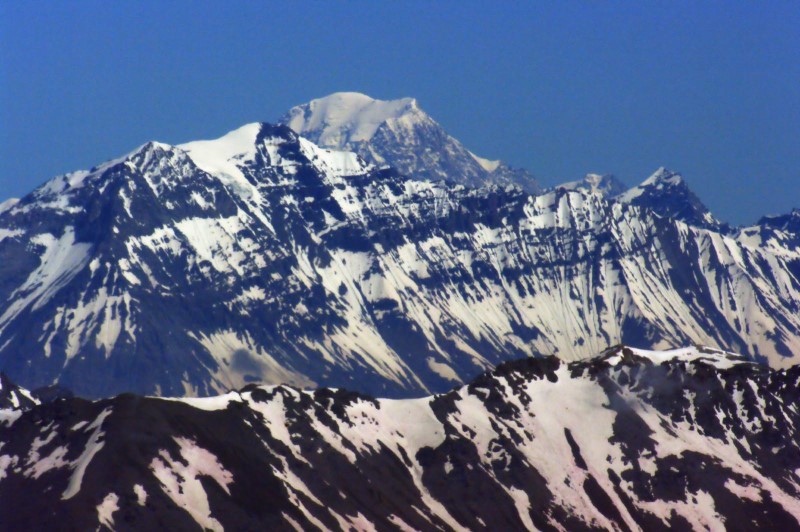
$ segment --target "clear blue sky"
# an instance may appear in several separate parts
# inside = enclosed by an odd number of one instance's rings
[[[395,2],[186,2],[176,0],[155,2],[0,2],[0,199],[24,194],[56,174],[87,167],[122,154],[151,139],[172,143],[217,136],[246,122],[275,120],[290,106],[340,90],[359,91],[383,99],[414,95],[429,114],[476,153],[530,169],[546,185],[576,178],[588,172],[614,173],[630,185],[642,180],[661,164],[683,173],[700,197],[723,219],[736,223],[754,222],[761,214],[784,212],[800,204],[800,5],[796,2]]]

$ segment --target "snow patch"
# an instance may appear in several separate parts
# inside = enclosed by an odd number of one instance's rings
[[[119,499],[117,495],[112,492],[107,495],[101,503],[96,508],[100,525],[103,525],[112,530],[114,529],[114,522],[113,515],[119,508],[118,503]]]
[[[133,488],[134,493],[137,498],[137,504],[143,507],[146,503],[147,498],[147,494],[144,488],[141,484],[136,484]]]
[[[71,465],[74,471],[70,478],[68,485],[62,495],[62,500],[70,499],[80,491],[83,476],[88,466],[94,457],[104,446],[102,424],[107,417],[111,414],[112,410],[110,407],[103,410],[100,415],[84,430],[93,430],[93,431],[82,454]]]
[[[165,449],[151,462],[150,469],[161,484],[163,490],[175,504],[185,509],[203,529],[222,531],[223,527],[211,514],[207,495],[199,479],[202,476],[210,477],[230,496],[229,486],[233,481],[233,476],[219,462],[216,456],[197,445],[194,441],[187,438],[173,438],[180,448],[181,460],[173,459]]]
[[[64,233],[58,238],[49,233],[45,233],[37,235],[31,239],[32,244],[45,248],[40,253],[41,258],[39,265],[28,277],[25,282],[12,293],[10,298],[13,302],[0,317],[0,333],[21,310],[31,305],[33,310],[40,308],[46,303],[78,273],[88,262],[91,244],[75,242],[75,229],[70,226],[65,228]]]

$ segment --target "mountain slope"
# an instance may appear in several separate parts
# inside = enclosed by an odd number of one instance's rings
[[[341,390],[302,391],[286,386],[254,386],[216,398],[169,400],[126,395],[94,402],[73,398],[32,407],[0,423],[0,513],[11,530],[54,529],[69,521],[76,529],[246,529],[513,530],[672,530],[676,529],[787,530],[800,527],[800,445],[797,437],[800,367],[775,372],[730,354],[697,347],[656,353],[617,346],[591,361],[566,364],[554,358],[510,361],[466,386],[440,396],[406,400],[377,399]]]
[[[389,165],[413,179],[446,180],[475,187],[493,184],[504,186],[516,185],[531,193],[541,192],[541,188],[528,171],[512,168],[500,161],[492,161],[479,157],[468,150],[457,140],[446,133],[444,129],[420,108],[415,99],[409,98],[388,101],[376,100],[359,93],[336,93],[292,108],[278,122],[289,126],[292,130],[324,148],[356,152],[367,161],[377,165]]]
[[[568,360],[586,357],[618,342],[658,348],[695,343],[719,346],[781,367],[794,363],[800,350],[800,249],[787,234],[716,231],[713,224],[692,225],[631,201],[616,201],[582,190],[559,190],[533,197],[514,187],[472,189],[457,185],[411,180],[390,169],[374,169],[353,153],[323,150],[284,126],[249,124],[219,139],[176,146],[150,142],[125,157],[50,181],[0,214],[0,369],[30,389],[57,383],[90,398],[127,391],[151,394],[209,395],[255,382],[348,387],[386,397],[446,390],[507,359],[551,353]]]

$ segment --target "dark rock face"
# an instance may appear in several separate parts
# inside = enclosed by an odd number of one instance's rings
[[[343,387],[382,396],[403,396],[448,390],[507,359],[552,353],[566,360],[584,358],[618,342],[656,348],[694,343],[719,346],[784,368],[800,350],[800,247],[792,233],[764,226],[733,232],[673,217],[633,198],[611,199],[587,190],[558,190],[535,197],[512,187],[471,188],[439,182],[411,180],[390,169],[374,169],[354,154],[323,150],[284,127],[252,123],[217,140],[173,146],[151,142],[125,157],[90,170],[56,178],[0,213],[0,369],[30,389],[57,384],[83,396],[98,397],[129,391],[160,395],[210,395],[256,382]]]
[[[565,363],[553,357],[507,362],[466,386],[436,397],[392,401],[339,390],[302,391],[288,386],[267,387],[250,385],[240,391],[209,399],[168,400],[128,395],[92,402],[71,397],[0,413],[0,511],[6,528],[14,530],[61,529],[66,522],[73,529],[264,530],[317,529],[478,529],[660,530],[709,528],[789,530],[800,526],[800,440],[797,436],[800,368],[776,371],[715,350],[694,348],[662,353],[617,347],[588,362]]]
[[[33,407],[38,402],[34,396],[26,390],[13,383],[4,373],[0,372],[0,409],[23,410]]]
[[[800,209],[793,209],[789,214],[763,217],[758,223],[758,225],[794,234],[800,234]]]

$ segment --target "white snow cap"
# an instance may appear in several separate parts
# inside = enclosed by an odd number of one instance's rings
[[[230,132],[219,138],[211,140],[201,140],[178,145],[177,147],[185,151],[199,168],[213,175],[223,175],[244,180],[241,172],[236,163],[252,160],[256,152],[256,139],[262,127],[261,123],[250,123]]]
[[[671,171],[662,166],[660,167],[639,186],[642,187],[661,183],[673,185],[681,183],[683,179],[679,173]]]
[[[298,134],[314,131],[321,131],[318,144],[322,146],[342,146],[347,142],[358,142],[370,140],[380,126],[388,120],[402,116],[408,112],[418,110],[417,101],[409,97],[390,101],[378,100],[357,92],[338,92],[328,96],[313,100],[307,104],[294,107],[289,111],[285,123]]]
[[[625,192],[626,187],[611,174],[605,174],[589,173],[582,179],[569,182],[558,185],[554,188],[565,190],[584,190],[592,192],[599,193],[608,198],[615,197]]]
[[[679,173],[671,171],[662,166],[657,169],[654,173],[639,185],[619,195],[616,200],[624,203],[629,202],[642,195],[647,188],[654,187],[657,189],[662,189],[666,186],[674,186],[683,183],[683,178]]]

